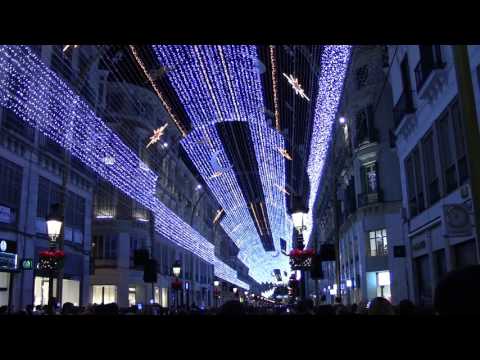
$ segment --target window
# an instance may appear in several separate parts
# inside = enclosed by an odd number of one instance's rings
[[[386,229],[380,229],[382,230],[369,231],[369,239],[370,249],[369,256],[388,256],[388,251],[387,236]]]
[[[459,178],[459,183],[463,184],[468,177],[468,168],[466,154],[465,134],[463,126],[463,122],[459,105],[458,101],[454,101],[453,105],[451,107],[451,116],[452,118],[455,137],[455,146],[456,156]]]
[[[416,283],[418,292],[418,302],[421,306],[428,305],[432,304],[433,295],[431,277],[428,254],[423,256],[419,257],[414,260],[414,267],[416,278]]]
[[[117,303],[117,286],[113,285],[92,285],[92,304],[102,304]]]
[[[39,140],[39,144],[41,148],[49,153],[54,155],[59,158],[63,159],[65,151],[63,147],[56,142],[45,135],[41,134],[40,133]]]
[[[446,260],[445,255],[445,249],[440,249],[442,250],[438,250],[433,253],[434,257],[435,270],[437,283],[440,281],[447,272]]]
[[[60,185],[58,185],[42,177],[39,177],[38,193],[37,208],[37,217],[44,219],[47,217],[51,207],[54,204],[60,204],[62,200],[61,195],[61,189]]]
[[[80,299],[80,281],[78,280],[63,279],[62,284],[62,305],[67,302],[70,302],[74,304],[74,306],[78,306]],[[34,282],[34,306],[41,305],[48,305],[49,280],[48,277],[44,277],[36,276]],[[54,278],[53,283],[53,296],[56,296],[57,287],[56,285],[58,280]]]
[[[76,234],[82,234],[78,236],[83,237],[85,221],[85,200],[82,196],[77,195],[70,191],[68,191],[66,196],[65,217],[65,227],[72,229],[74,235],[72,240],[77,240]]]
[[[421,165],[420,160],[420,153],[418,145],[412,152],[405,160],[405,167],[407,182],[407,188],[409,204],[409,209],[410,217],[415,216],[421,212],[425,209],[424,199],[423,182],[423,177]]]
[[[454,151],[454,143],[453,136],[450,125],[450,118],[447,111],[437,122],[438,136],[439,146],[441,157],[441,161],[442,169],[444,180],[444,190],[446,194],[450,193],[452,191],[457,188],[456,165],[455,165],[453,149]]]
[[[372,142],[377,140],[376,131],[374,127],[374,113],[372,104],[360,110],[356,114],[355,120],[356,130],[356,147],[357,147],[366,142]]]
[[[23,120],[13,111],[8,108],[4,107],[2,109],[3,118],[2,121],[2,127],[10,130],[16,133],[33,142],[34,138],[35,130],[32,126]]]
[[[423,159],[425,177],[427,193],[427,200],[429,205],[432,205],[440,199],[440,194],[439,179],[437,175],[434,148],[433,131],[429,131],[428,133],[422,141]]]
[[[368,65],[363,65],[356,70],[356,79],[357,89],[361,89],[362,88],[366,85],[368,77]]]
[[[22,168],[14,163],[3,158],[0,158],[0,206],[4,206],[10,209],[10,224],[16,224],[18,220],[18,215],[20,208],[22,181]]]
[[[117,234],[108,234],[106,235],[99,235],[92,237],[95,245],[94,253],[94,257],[98,259],[109,259],[114,260],[117,256]]]
[[[419,92],[422,87],[434,69],[443,68],[445,63],[442,61],[441,50],[440,45],[419,45],[420,60],[415,69],[416,87]]]
[[[361,171],[362,169],[363,179],[362,178],[363,185],[363,191],[366,193],[370,193],[377,192],[378,188],[376,163],[375,162],[367,165],[362,166]]]
[[[2,306],[6,306],[8,305],[9,297],[9,285],[11,280],[11,276],[9,273],[5,272],[0,272],[0,307]]]
[[[454,100],[452,104],[448,107],[438,120],[437,127],[442,169],[444,180],[444,190],[446,194],[450,193],[467,180],[468,176],[468,169],[464,131],[460,108],[457,100]]]
[[[129,287],[128,297],[129,307],[137,305],[136,304],[136,288],[134,287]]]
[[[410,78],[410,70],[408,62],[408,57],[406,54],[400,65],[403,90],[398,100],[393,109],[394,121],[395,126],[398,126],[406,114],[413,113],[415,110],[413,102],[412,90]]]
[[[475,241],[473,238],[472,240],[466,241],[456,245],[453,247],[455,258],[455,268],[458,269],[471,265],[478,265],[478,261],[476,258],[476,246]]]

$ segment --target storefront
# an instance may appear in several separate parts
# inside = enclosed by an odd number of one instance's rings
[[[64,273],[62,283],[62,301],[61,306],[67,302],[74,304],[76,306],[80,306],[81,275],[83,271],[83,262],[82,255],[66,252],[64,265],[63,269]],[[48,274],[38,269],[35,269],[34,284],[34,305],[48,305],[49,281]],[[53,280],[53,296],[57,299],[57,280],[55,276]],[[35,264],[38,264],[38,255],[44,248],[37,248],[36,253]]]
[[[18,266],[17,245],[15,241],[0,239],[0,306],[7,306],[11,303],[12,290],[13,278],[17,270]]]

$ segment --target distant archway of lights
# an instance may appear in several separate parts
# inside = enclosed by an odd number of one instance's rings
[[[0,105],[9,109],[26,122],[69,151],[83,163],[127,195],[136,200],[154,213],[156,231],[181,247],[194,253],[214,266],[215,275],[240,287],[249,289],[249,285],[238,279],[236,271],[217,258],[214,253],[214,246],[155,197],[157,174],[144,166],[141,161],[95,113],[85,101],[70,88],[68,84],[44,64],[28,46],[19,46],[1,45],[0,50]],[[104,163],[105,156],[115,157],[115,163],[110,165]]]

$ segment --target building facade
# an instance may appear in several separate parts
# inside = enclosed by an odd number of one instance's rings
[[[321,291],[330,301],[339,294],[345,303],[358,303],[379,296],[383,296],[395,303],[407,297],[405,258],[398,257],[395,250],[403,245],[402,232],[400,176],[397,155],[391,140],[393,124],[391,91],[384,70],[384,52],[381,46],[356,46],[353,51],[349,70],[345,81],[344,90],[338,112],[338,118],[325,179],[322,183],[324,190],[317,203],[316,215],[320,225],[314,235],[322,242],[335,244],[338,255],[337,262],[325,263],[323,271],[327,281],[321,286]]]
[[[413,300],[420,304],[432,304],[435,286],[445,273],[471,264],[479,264],[479,248],[473,227],[474,221],[468,163],[468,156],[474,156],[466,152],[464,120],[458,97],[457,78],[452,46],[439,45],[387,46],[391,67],[389,76],[393,94],[396,148],[398,153],[403,203],[403,231],[408,263],[409,291]],[[480,104],[479,78],[480,46],[468,46],[472,82],[476,101],[477,117]]]

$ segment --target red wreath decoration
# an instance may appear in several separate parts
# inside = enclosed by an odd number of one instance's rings
[[[39,269],[47,271],[56,271],[60,269],[63,265],[63,261],[65,256],[64,250],[48,250],[42,251],[39,254]]]
[[[172,285],[172,289],[177,290],[181,290],[182,288],[182,281],[181,281],[178,279],[176,279],[176,280],[172,282],[171,287]]]
[[[290,259],[290,264],[294,270],[307,269],[311,266],[313,256],[315,255],[315,250],[311,249],[302,250],[300,249],[294,249],[289,253]]]
[[[63,250],[46,250],[39,253],[40,258],[41,257],[48,257],[58,259],[64,258],[65,254]]]

